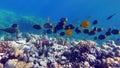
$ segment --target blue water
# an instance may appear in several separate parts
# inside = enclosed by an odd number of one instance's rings
[[[19,14],[32,15],[38,16],[44,18],[50,17],[53,20],[58,20],[58,18],[63,17],[67,17],[71,19],[69,20],[73,20],[76,19],[76,18],[81,20],[84,19],[85,19],[89,16],[93,16],[95,18],[100,18],[105,19],[103,18],[113,13],[120,12],[120,7],[119,5],[120,1],[118,0],[114,1],[116,0],[99,0],[101,1],[95,0],[28,0],[30,1],[26,0],[0,0],[0,8],[2,9],[6,9],[12,11],[13,11]]]
[[[89,16],[91,16],[91,18],[89,18],[89,19],[91,22],[96,19],[100,20],[98,21],[100,22],[96,25],[99,27],[104,27],[106,31],[109,27],[120,29],[120,23],[119,25],[120,19],[119,20],[120,14],[120,0],[0,0],[0,9],[14,12],[18,14],[23,15],[33,16],[44,19],[44,20],[48,18],[49,17],[50,17],[52,21],[60,21],[58,20],[62,17],[66,17],[70,20],[67,22],[72,23],[76,23],[74,24],[79,25],[81,21],[88,19]],[[114,13],[116,13],[118,14],[114,16],[111,20],[107,21],[106,22],[106,18],[110,15]],[[112,36],[112,39],[117,37],[118,38],[119,38],[118,34],[117,36]],[[82,36],[87,37],[82,34],[79,36]],[[78,21],[79,19],[79,23]]]

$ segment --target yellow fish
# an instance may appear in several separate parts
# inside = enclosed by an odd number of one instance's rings
[[[66,36],[71,36],[73,34],[73,30],[72,29],[68,29],[65,33]]]
[[[85,28],[89,28],[90,26],[90,22],[87,20],[83,21],[80,25],[80,27]]]

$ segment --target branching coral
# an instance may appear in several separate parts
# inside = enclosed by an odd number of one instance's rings
[[[9,41],[0,41],[0,53],[6,53],[12,50],[15,50],[12,48],[14,48],[11,44],[11,42]]]
[[[16,46],[14,45],[19,45],[17,43],[10,41],[0,41],[0,53],[13,53],[16,57],[21,54],[23,54],[23,50]]]

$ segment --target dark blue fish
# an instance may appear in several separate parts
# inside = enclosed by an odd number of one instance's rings
[[[100,28],[94,27],[93,30],[94,31],[100,32],[104,30],[104,28]]]
[[[114,29],[110,31],[112,32],[110,33],[117,35],[115,34],[120,34],[120,30],[116,29]]]
[[[37,30],[40,30],[42,27],[39,25],[35,24],[34,26],[33,24],[33,28]]]
[[[18,31],[18,29],[12,28],[13,27],[10,28],[0,29],[1,30],[5,32],[13,34],[13,33],[17,33]]]
[[[113,14],[109,16],[108,16],[106,20],[110,20],[112,17],[116,15],[116,13]]]
[[[96,31],[91,31],[87,34],[90,35],[95,35],[96,33]]]
[[[44,26],[44,28],[53,28],[53,24],[51,23],[45,23]]]
[[[66,24],[67,23],[62,22],[58,22],[58,24],[56,25],[62,26]]]
[[[100,32],[104,30],[104,28],[97,28],[97,32]]]
[[[98,20],[94,20],[92,24],[95,25],[98,23]]]
[[[88,34],[90,31],[91,30],[85,29],[84,28],[83,33]]]
[[[54,33],[57,33],[57,31],[62,30],[65,23],[63,22],[58,22],[58,23],[54,28]]]
[[[60,22],[65,22],[69,19],[67,18],[62,18],[61,17]]]
[[[62,30],[63,28],[63,26],[62,25],[58,25],[53,29],[55,30],[59,31],[57,30]]]
[[[71,24],[64,26],[65,31],[66,30],[70,29],[74,29],[76,27],[72,24]]]
[[[106,32],[105,35],[107,36],[109,36],[113,33],[110,32]]]
[[[105,32],[106,37],[107,36],[109,36],[113,33],[111,33],[112,28],[109,28],[107,32]]]
[[[14,24],[9,28],[0,29],[2,31],[13,34],[14,33],[18,33],[20,31],[16,28],[18,28],[18,24]]]
[[[61,32],[60,35],[60,36],[64,36],[65,34],[65,32]]]
[[[14,24],[10,27],[16,28],[20,25],[17,24]]]
[[[97,31],[97,27],[95,27],[94,26],[93,31]]]
[[[75,31],[77,34],[82,32],[82,31],[78,29],[78,26],[77,28],[76,26]]]
[[[97,36],[99,37],[95,36],[94,38],[95,40],[99,39],[100,40],[106,39],[106,35],[100,34],[102,35]]]

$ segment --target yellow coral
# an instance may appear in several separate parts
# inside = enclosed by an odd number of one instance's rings
[[[108,65],[111,64],[120,64],[120,57],[116,57],[114,58],[107,58],[106,61]]]
[[[31,68],[32,67],[32,63],[28,63],[21,61],[20,61],[17,59],[13,59],[9,60],[9,61],[15,64],[15,68]]]
[[[14,52],[14,54],[16,57],[22,54],[23,54],[24,51],[21,49],[16,48]]]

